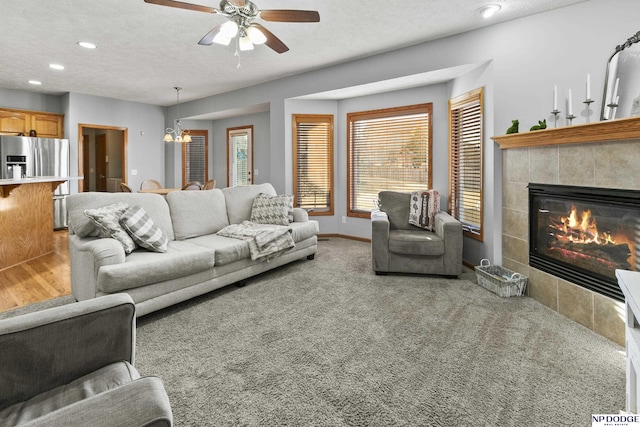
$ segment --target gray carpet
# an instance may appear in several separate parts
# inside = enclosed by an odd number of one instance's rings
[[[143,374],[161,376],[170,398],[177,426],[591,426],[590,414],[616,413],[624,409],[625,387],[624,349],[528,298],[500,298],[475,284],[474,272],[466,271],[461,280],[415,276],[375,276],[370,269],[369,244],[342,239],[320,242],[315,261],[301,261],[249,280],[244,288],[231,286],[138,319],[136,365]],[[71,302],[69,296],[0,314],[1,318]]]
[[[591,426],[591,413],[617,413],[624,408],[625,388],[624,349],[528,298],[500,298],[473,283],[474,273],[469,270],[461,280],[412,276],[375,276],[370,269],[369,244],[342,239],[320,242],[316,260],[298,262],[248,281],[246,287],[229,287],[141,318],[138,324],[137,366],[142,373],[161,376],[169,395],[177,426],[551,426]]]

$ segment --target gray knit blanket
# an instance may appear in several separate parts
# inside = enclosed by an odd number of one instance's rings
[[[295,246],[292,236],[292,231],[290,227],[279,225],[254,223],[249,221],[244,221],[240,224],[232,224],[222,229],[216,233],[222,236],[240,239],[248,242],[250,251],[251,259],[255,261],[257,260],[264,261],[271,259],[280,255],[289,249]]]

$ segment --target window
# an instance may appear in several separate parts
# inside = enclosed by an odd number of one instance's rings
[[[253,146],[253,126],[243,126],[245,127],[227,128],[227,186],[231,187],[249,185],[253,182],[252,178],[253,160],[252,162]]]
[[[377,208],[378,193],[383,190],[412,191],[431,188],[432,128],[431,129],[432,104],[428,103],[397,108],[351,113],[347,114],[348,138],[348,216],[359,217],[369,217],[371,211]]]
[[[207,136],[208,132],[205,130],[190,130],[190,134],[193,142],[187,143],[182,143],[183,174],[182,179],[182,185],[185,185],[187,182],[196,181],[203,183],[208,179],[208,140]]]
[[[483,241],[482,226],[483,221],[482,168],[483,136],[483,89],[481,88],[449,100],[449,127],[450,141],[449,148],[450,160],[449,183],[449,212],[462,223],[465,235]]]
[[[310,215],[333,215],[333,115],[293,115],[293,145],[294,205],[308,211]]]

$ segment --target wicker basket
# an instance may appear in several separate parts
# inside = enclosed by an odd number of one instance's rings
[[[491,266],[489,260],[482,259],[479,266],[475,266],[476,275],[478,284],[502,297],[523,296],[527,283],[527,277],[500,266]]]

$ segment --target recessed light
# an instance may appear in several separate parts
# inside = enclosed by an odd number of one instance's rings
[[[51,63],[53,64],[49,64],[49,67],[56,70],[64,70],[65,67],[63,65],[59,64]]]
[[[478,13],[484,18],[489,18],[491,17],[501,9],[501,6],[497,4],[491,4],[481,7],[478,11]]]
[[[41,85],[42,83],[42,82],[35,80],[30,80],[27,82],[33,85]]]
[[[97,46],[95,44],[88,42],[78,42],[77,44],[82,47],[84,48],[91,49],[96,49]]]

